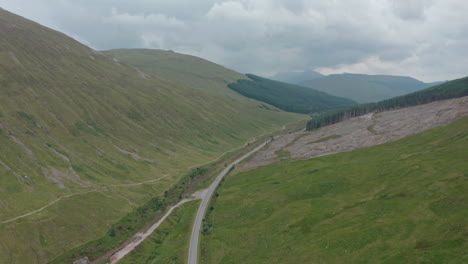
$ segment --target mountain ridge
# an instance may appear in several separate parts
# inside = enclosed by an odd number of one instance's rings
[[[347,98],[330,95],[324,92],[300,86],[272,80],[251,74],[245,74],[250,80],[241,79],[229,84],[228,87],[237,92],[247,97],[262,101],[275,106],[283,110],[291,112],[309,114],[313,114],[339,108],[349,107],[357,103],[352,100]]]
[[[347,73],[341,74],[332,74],[316,79],[303,82],[298,85],[308,87],[329,93],[338,96],[350,98],[360,103],[365,103],[374,102],[413,92],[443,83],[441,82],[425,83],[408,76],[386,75],[376,75]]]
[[[294,84],[299,84],[308,81],[326,76],[326,75],[320,73],[315,71],[309,70],[307,71],[285,72],[279,72],[269,78],[273,80],[289,83]]]
[[[309,120],[306,126],[306,130],[311,130],[346,120],[353,117],[362,116],[369,113],[375,113],[426,104],[431,102],[455,98],[463,97],[468,95],[468,77],[462,78],[443,83],[439,85],[431,87],[411,93],[403,95],[380,101],[376,103],[361,104],[348,108],[341,109],[334,111],[330,111],[319,115]]]

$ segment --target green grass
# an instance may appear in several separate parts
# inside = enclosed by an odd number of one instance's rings
[[[103,255],[112,249],[120,245],[131,237],[140,230],[156,216],[166,205],[164,201],[158,198],[154,198],[135,210],[128,214],[117,222],[113,224],[105,236],[97,240],[89,242],[84,245],[72,250],[52,261],[51,264],[70,263],[85,256],[89,257],[90,260],[94,260]]]
[[[468,154],[468,117],[451,124],[433,129],[414,136],[378,146],[301,161],[286,161],[228,177],[218,191],[219,195],[207,220],[211,231],[202,238],[202,263],[210,264],[215,263],[366,263],[464,263],[468,261],[466,253],[468,246],[466,242],[467,227],[466,196],[468,169],[466,158]]]
[[[242,75],[223,68],[224,74],[215,80],[205,80],[210,92],[202,91],[204,77],[199,77],[196,87],[173,81],[159,75],[145,78],[134,68],[124,63],[120,63],[79,43],[67,36],[0,9],[0,92],[1,132],[0,139],[0,196],[1,204],[0,223],[4,221],[40,208],[62,197],[67,196],[39,213],[0,226],[0,263],[46,263],[66,252],[105,236],[112,225],[153,198],[160,197],[186,175],[190,168],[209,162],[224,152],[242,145],[253,137],[280,129],[284,124],[305,118],[300,115],[258,108],[262,103],[241,96],[227,88],[226,84]],[[171,71],[188,71],[191,67],[183,68],[180,64]],[[222,66],[207,68],[207,74]]]
[[[18,118],[22,119],[28,122],[33,126],[36,127],[37,125],[35,117],[33,115],[23,112],[17,112],[17,114]]]
[[[147,73],[162,77],[175,83],[193,88],[214,95],[220,95],[219,99],[231,105],[233,100],[243,104],[249,99],[244,98],[227,88],[227,84],[247,77],[246,76],[204,59],[189,55],[181,54],[171,51],[147,49],[115,49],[117,50],[104,51],[103,53],[118,60],[139,68],[143,70]],[[257,106],[262,106],[262,104],[257,104]]]
[[[187,193],[192,193],[196,186],[194,185],[202,179],[210,177],[210,170],[206,168],[194,168],[169,189],[165,191],[163,195],[158,196],[148,201],[143,205],[132,211],[115,223],[113,223],[104,235],[98,239],[87,243],[65,253],[50,262],[52,264],[69,263],[86,256],[92,261],[104,255],[113,249],[121,245],[148,224],[156,222],[157,216],[161,216],[167,209],[170,206],[175,204],[185,197]]]
[[[157,264],[161,263],[170,264],[185,264],[187,260],[188,247],[191,231],[191,230],[196,212],[199,206],[200,201],[192,201],[174,210],[174,211],[161,225],[158,229],[132,252],[120,261],[119,263],[126,264],[140,264],[144,263],[151,264]]]

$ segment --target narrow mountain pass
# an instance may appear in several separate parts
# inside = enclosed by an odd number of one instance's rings
[[[233,162],[228,166],[220,173],[209,187],[203,197],[195,219],[192,231],[189,247],[188,264],[197,264],[198,262],[199,243],[200,237],[200,233],[202,225],[203,220],[210,200],[217,187],[225,175],[233,169],[235,165],[242,161],[253,154],[261,149],[268,144],[272,140],[268,140],[246,154],[242,156]]]

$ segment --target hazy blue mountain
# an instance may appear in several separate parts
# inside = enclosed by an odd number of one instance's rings
[[[300,72],[280,72],[270,78],[270,79],[274,80],[293,84],[297,84],[315,79],[320,78],[326,76],[318,72],[312,71],[302,71]]]
[[[318,90],[337,96],[349,98],[361,103],[370,102],[374,102],[417,91],[439,84],[443,82],[431,83],[425,83],[413,78],[405,76],[377,75],[355,74],[345,73],[343,74],[334,74],[300,83],[300,85]]]
[[[316,113],[350,107],[357,104],[351,99],[330,95],[324,92],[288,83],[273,80],[250,74],[245,74],[251,80],[241,79],[234,83],[229,84],[228,87],[244,96],[270,104],[288,112],[303,113],[307,114],[312,113]]]

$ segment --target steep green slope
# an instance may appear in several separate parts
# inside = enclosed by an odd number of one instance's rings
[[[143,49],[121,49],[117,50],[104,51],[104,54],[155,75],[159,77],[195,90],[200,93],[207,95],[210,99],[203,103],[214,112],[224,112],[228,111],[237,113],[225,121],[235,126],[236,123],[241,123],[244,118],[262,118],[263,111],[258,111],[258,107],[265,111],[279,111],[275,107],[253,100],[238,93],[228,88],[228,84],[235,82],[240,79],[246,79],[246,76],[209,61],[194,56],[181,54],[171,51]]]
[[[371,112],[377,112],[396,109],[423,104],[448,99],[468,96],[468,77],[463,78],[451,81],[416,92],[401,96],[385,100],[375,103],[363,104],[322,114],[308,121],[306,129],[311,130],[343,121],[352,117],[361,116]]]
[[[271,80],[250,74],[246,74],[251,80],[240,79],[235,83],[229,84],[229,88],[245,96],[268,103],[286,111],[300,113],[316,113],[334,109],[338,109],[351,106],[355,104],[355,102],[349,99],[329,95],[329,94],[300,86]]]
[[[251,126],[257,126],[253,123],[249,121],[248,126],[242,127],[246,119],[251,120],[260,120],[266,117],[278,117],[273,112],[278,112],[277,108],[260,102],[241,95],[228,88],[228,84],[247,77],[244,75],[214,63],[201,58],[189,55],[181,54],[171,51],[148,49],[115,49],[117,50],[103,51],[109,57],[141,69],[148,73],[160,78],[176,83],[191,90],[195,90],[200,95],[204,95],[203,105],[208,108],[214,113],[222,114],[226,114],[230,117],[224,120],[224,124],[234,127],[240,132],[251,129]],[[305,118],[305,116],[293,115],[291,121]]]
[[[365,103],[374,102],[420,90],[441,83],[433,83],[427,84],[410,77],[402,76],[376,75],[354,74],[344,73],[346,74],[334,74],[300,83],[300,85],[308,87],[334,95],[352,99],[360,103]]]
[[[238,103],[248,101],[243,96],[239,96],[227,88],[227,84],[247,77],[222,66],[194,56],[176,53],[172,51],[144,49],[119,49],[115,50],[105,51],[103,53],[108,55],[128,64],[142,69],[146,72],[154,74],[163,78],[180,84],[185,86],[213,94],[217,94],[223,97],[230,97],[228,101],[234,100]]]
[[[220,103],[207,94],[145,73],[138,69],[118,62],[75,41],[67,36],[0,9],[0,171],[0,263],[43,263],[63,252],[103,235],[112,224],[136,207],[161,194],[187,172],[187,168],[216,158],[223,152],[241,145],[250,138],[280,128],[286,123],[298,120],[302,116],[262,109],[262,103],[251,100],[242,112]]]
[[[468,166],[465,159],[468,155],[468,117],[451,124],[433,129],[411,137],[374,147],[301,161],[286,161],[228,177],[219,190],[219,196],[213,206],[214,210],[208,215],[206,225],[210,228],[203,238],[203,263],[413,263],[464,263],[468,261],[466,253],[467,246],[466,197]]]
[[[196,89],[214,96],[225,104],[242,111],[251,104],[249,97],[268,103],[286,111],[305,113],[320,111],[324,109],[334,109],[349,106],[355,103],[350,100],[336,97],[294,85],[274,81],[248,74],[249,79],[245,76],[216,64],[194,56],[179,54],[171,51],[140,49],[121,49],[117,50],[104,51],[104,53],[120,61],[124,62],[182,85]],[[274,107],[262,104],[262,108],[277,111]],[[251,84],[259,89],[252,90]]]

